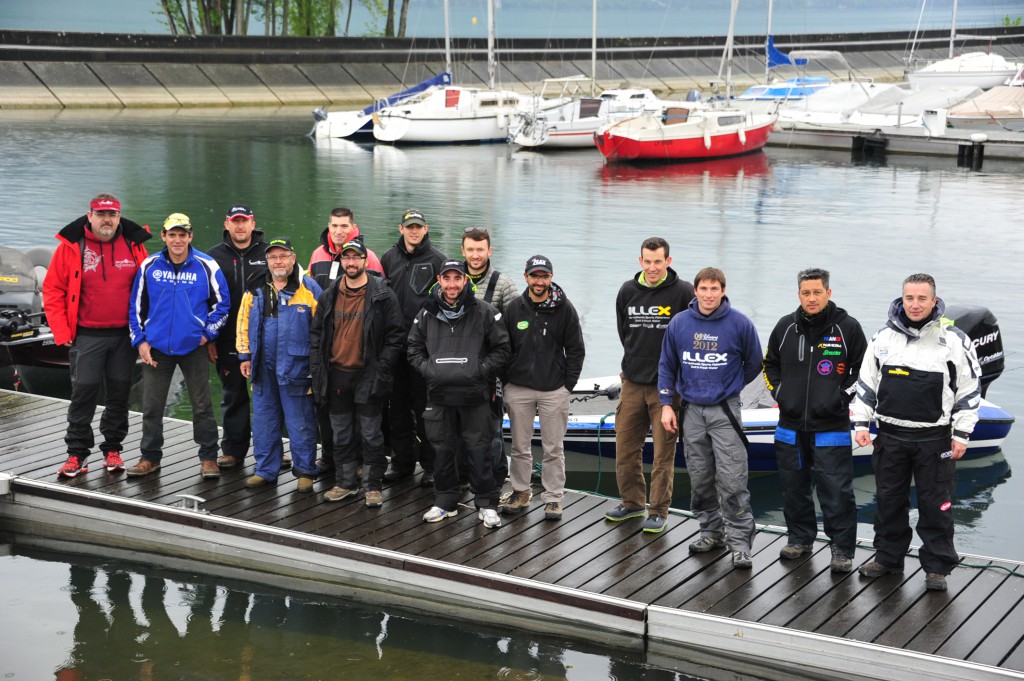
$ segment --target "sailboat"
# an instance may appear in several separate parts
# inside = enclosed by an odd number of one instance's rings
[[[509,90],[495,89],[494,0],[488,0],[488,85],[487,89],[452,85],[432,88],[398,105],[384,108],[372,114],[374,138],[379,142],[398,143],[478,143],[506,141],[509,123],[519,109],[535,106],[532,97]],[[445,37],[447,70],[451,71],[449,15],[449,0],[445,0]]]
[[[1009,61],[1000,55],[982,52],[971,52],[955,56],[956,25],[958,5],[958,0],[953,0],[948,58],[928,64],[921,68],[914,69],[913,50],[907,61],[908,65],[907,79],[914,88],[930,86],[971,86],[987,89],[1004,84],[1018,72],[1024,65]],[[922,0],[921,16],[923,14],[926,0]],[[959,35],[963,38],[971,38],[976,36]],[[993,39],[997,36],[989,36]]]
[[[731,77],[734,29],[739,0],[733,0],[728,36],[720,70],[726,68],[726,97],[722,106],[670,106],[658,115],[648,114],[608,124],[595,132],[595,141],[599,150],[610,161],[657,160],[698,160],[729,157],[758,151],[764,147],[776,120],[775,113],[755,113],[737,108],[731,103]]]
[[[313,112],[315,124],[309,136],[319,139],[359,137],[363,136],[368,137],[372,136],[373,113],[408,100],[428,89],[451,84],[451,73],[446,71],[431,77],[412,87],[379,100],[360,110],[339,111],[329,112],[323,107],[316,108]]]

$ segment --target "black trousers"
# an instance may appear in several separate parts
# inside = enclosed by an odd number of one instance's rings
[[[408,364],[407,359],[403,353],[396,363],[394,369],[394,387],[389,401],[390,443],[392,451],[391,467],[395,472],[411,475],[418,460],[425,472],[433,473],[435,456],[434,448],[427,435],[422,415],[427,404],[427,387],[423,378]]]
[[[897,440],[884,433],[875,438],[872,460],[876,482],[877,509],[874,521],[876,559],[881,565],[902,568],[912,537],[909,521],[911,479],[916,486],[919,517],[915,530],[923,543],[918,557],[925,572],[948,575],[960,560],[953,543],[954,529],[951,495],[956,463],[950,458],[940,456],[951,450],[951,438],[921,442],[909,442]]]
[[[363,466],[363,485],[369,491],[381,491],[382,479],[387,466],[382,429],[382,403],[376,399],[368,403],[357,403],[353,398],[355,387],[361,379],[362,372],[343,372],[331,370],[328,399],[328,414],[334,438],[332,450],[335,470],[335,485],[348,489],[354,489],[360,484],[356,474],[359,466]]]
[[[246,456],[250,447],[251,431],[250,402],[249,388],[246,380],[241,373],[234,337],[227,339],[217,338],[218,358],[216,364],[216,370],[222,386],[222,398],[221,403],[223,431],[221,442],[221,450],[223,454],[242,459]]]
[[[67,416],[68,424],[65,439],[68,453],[77,457],[84,464],[95,443],[92,424],[101,387],[105,387],[105,408],[100,420],[99,429],[103,439],[100,448],[103,453],[122,450],[122,444],[128,432],[128,403],[133,370],[137,354],[131,345],[127,328],[115,335],[93,335],[80,330],[69,352],[72,394]]]
[[[496,508],[499,488],[494,478],[494,469],[491,449],[494,423],[491,407],[487,402],[472,406],[446,406],[430,404],[426,408],[423,415],[428,436],[436,454],[434,475],[435,505],[449,511],[454,510],[461,496],[461,484],[458,470],[457,451],[459,442],[463,443],[470,484],[474,493],[477,508]]]

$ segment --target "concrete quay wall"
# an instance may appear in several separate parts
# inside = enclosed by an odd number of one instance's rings
[[[127,108],[328,105],[334,108],[363,106],[444,70],[444,47],[439,39],[202,37],[107,34],[82,34],[0,30],[0,108]],[[718,73],[724,41],[722,37],[605,39],[598,41],[596,79],[601,88],[628,86],[647,87],[665,97],[692,90],[722,90]],[[535,89],[544,78],[591,73],[590,39],[499,40],[497,84],[524,93]],[[857,76],[887,82],[903,79],[909,36],[900,32],[796,36],[776,36],[776,45],[785,52],[795,49],[841,50]],[[1024,61],[1024,27],[999,27],[976,32],[985,36],[957,39],[959,51],[989,50]],[[737,37],[732,73],[735,92],[764,79],[763,36]],[[487,80],[486,44],[481,40],[458,40],[453,48],[455,83],[482,86]],[[948,33],[929,31],[920,36],[915,57],[938,60],[948,54]]]

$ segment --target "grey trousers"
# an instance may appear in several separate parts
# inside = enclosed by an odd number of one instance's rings
[[[510,477],[514,490],[519,491],[529,490],[533,461],[532,444],[535,414],[539,414],[539,420],[543,453],[541,478],[543,488],[542,501],[546,503],[561,502],[564,495],[565,480],[564,437],[567,429],[570,393],[564,386],[552,391],[540,391],[507,383],[504,387],[505,403],[508,411],[512,439]]]
[[[721,539],[726,538],[731,551],[749,552],[755,531],[748,487],[748,465],[746,448],[722,407],[715,405],[706,406],[690,404],[686,408],[681,422],[684,453],[691,482],[691,511],[695,513],[700,523],[701,535]],[[737,420],[741,418],[739,397],[726,400]]]
[[[163,417],[176,366],[181,369],[191,402],[194,440],[199,446],[199,459],[204,462],[217,460],[219,435],[211,401],[208,351],[203,345],[185,355],[167,355],[155,349],[150,350],[152,357],[157,363],[157,367],[143,365],[143,426],[140,447],[142,459],[157,463],[161,460],[164,441],[163,430]]]

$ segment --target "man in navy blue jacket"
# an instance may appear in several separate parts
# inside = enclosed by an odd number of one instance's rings
[[[140,461],[125,472],[131,477],[143,476],[159,471],[163,444],[163,415],[175,367],[181,367],[192,405],[194,441],[198,444],[202,478],[217,478],[221,475],[217,464],[218,432],[210,395],[207,344],[214,341],[227,320],[231,304],[227,281],[216,261],[191,247],[193,232],[188,216],[174,212],[165,221],[161,232],[166,248],[143,261],[134,281],[129,311],[129,326],[132,346],[136,348],[143,363],[143,426]]]
[[[760,375],[762,352],[755,327],[749,318],[732,308],[725,294],[725,274],[720,270],[708,267],[698,272],[694,280],[696,297],[686,311],[672,318],[663,341],[658,381],[662,425],[668,432],[677,432],[681,427],[684,452],[691,481],[691,508],[700,521],[701,537],[689,545],[690,552],[704,552],[729,545],[734,568],[748,569],[752,567],[750,552],[755,529],[749,500],[747,451],[741,423],[740,393],[745,385]],[[681,403],[679,420],[672,405],[672,398],[678,393]]]

